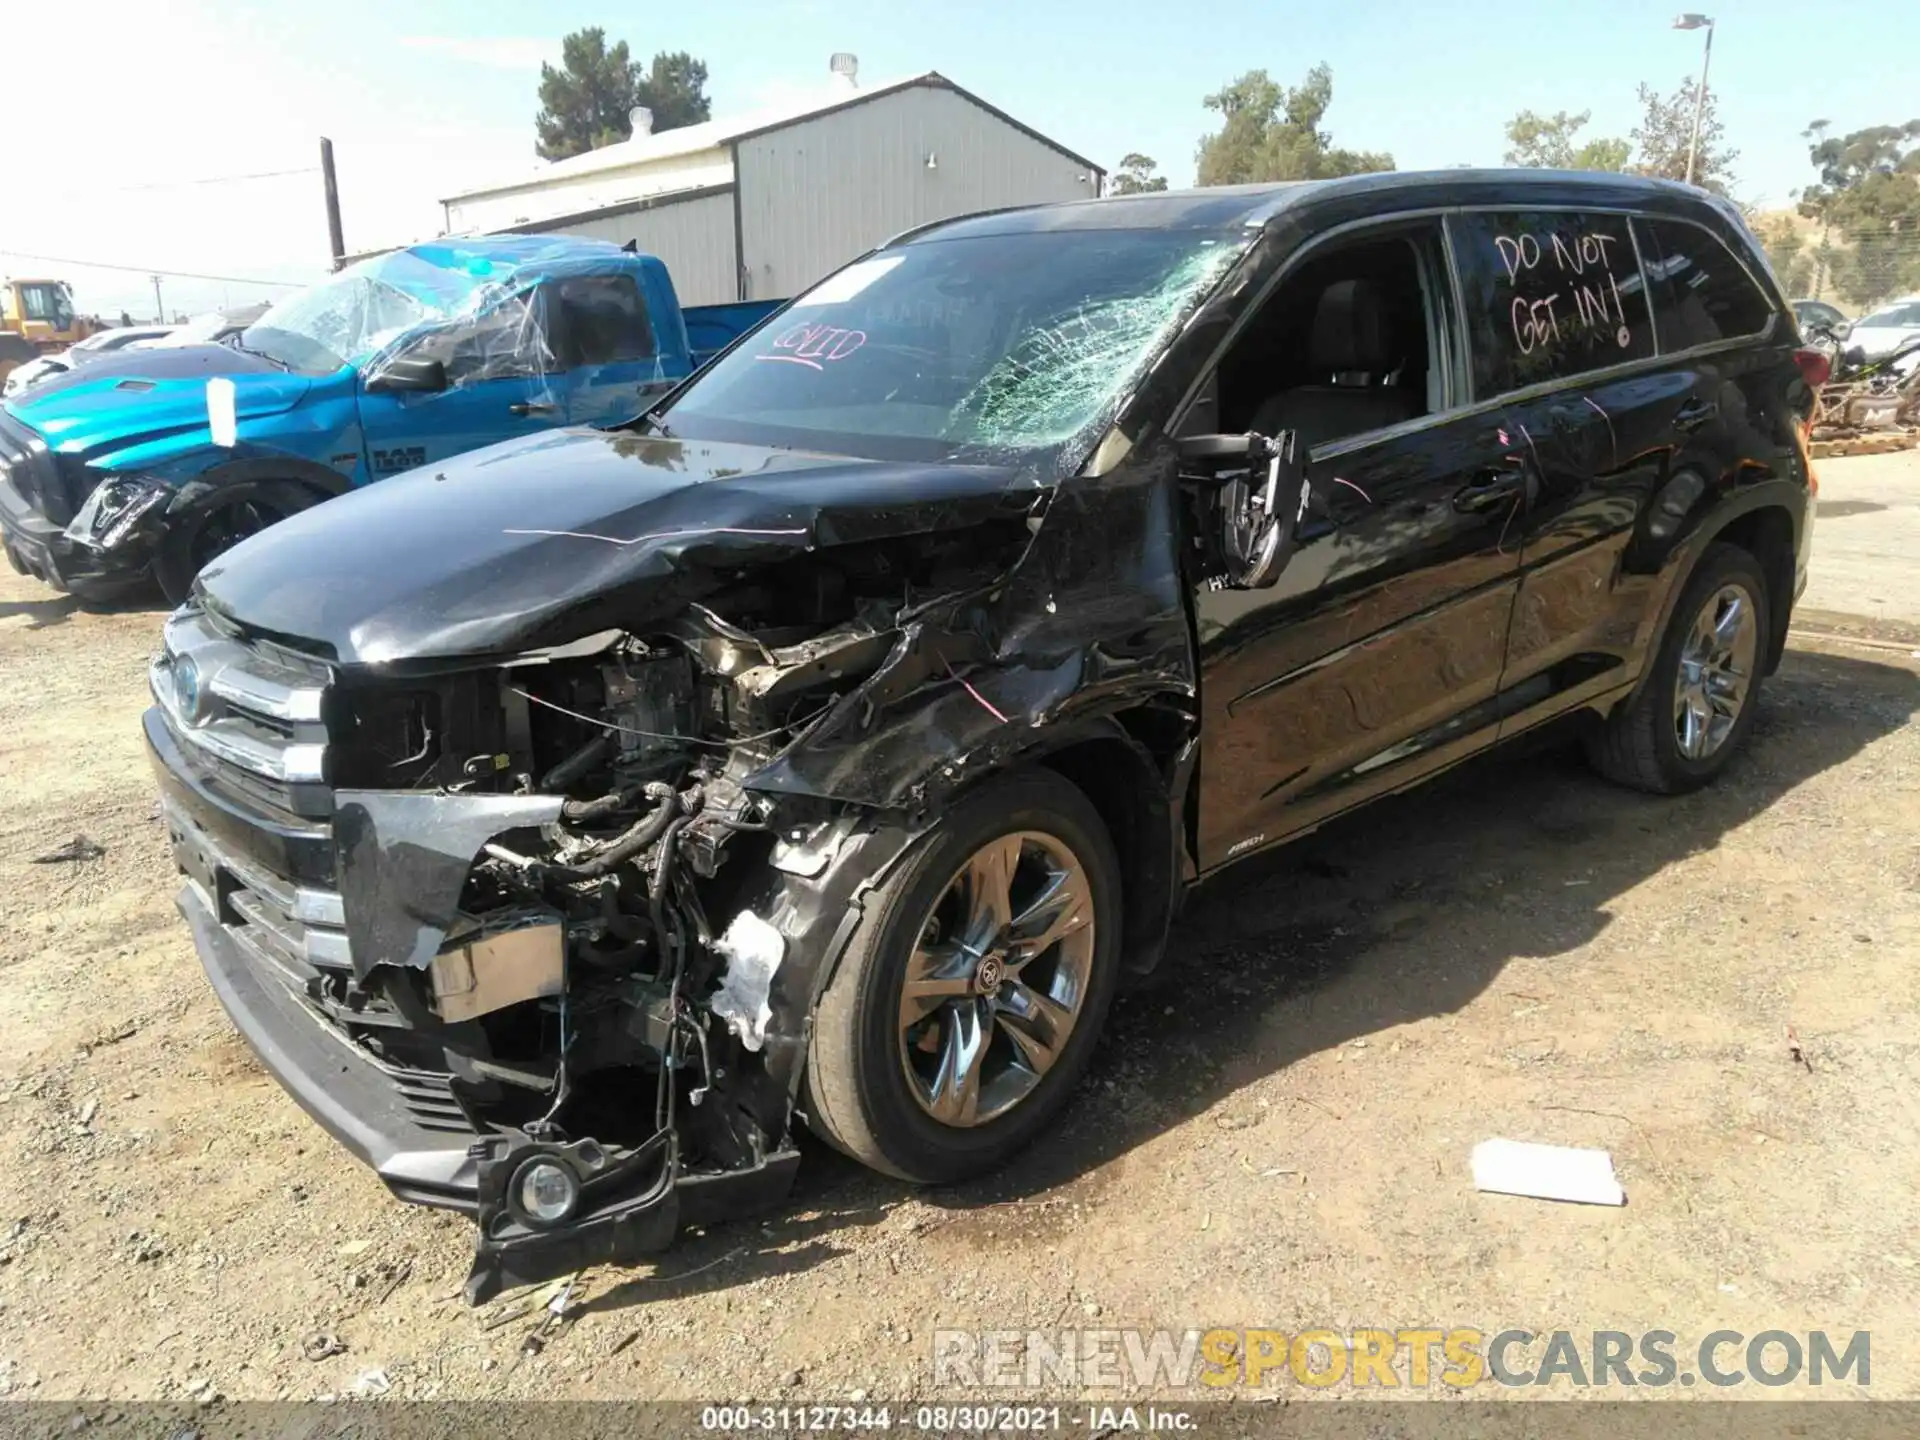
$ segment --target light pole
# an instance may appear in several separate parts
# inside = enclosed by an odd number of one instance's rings
[[[1678,16],[1673,23],[1673,28],[1679,30],[1706,29],[1701,75],[1697,93],[1687,159],[1686,183],[1693,184],[1695,180],[1698,145],[1707,91],[1714,23],[1710,16],[1690,12]]]

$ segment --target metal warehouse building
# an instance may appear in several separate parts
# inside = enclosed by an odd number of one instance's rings
[[[683,302],[696,305],[788,297],[880,241],[912,227],[976,210],[1092,197],[1100,194],[1104,171],[934,72],[879,86],[855,88],[851,57],[835,56],[836,88],[816,100],[771,111],[649,134],[641,111],[631,139],[545,166],[522,178],[442,200],[449,233],[544,232],[608,239],[659,256],[667,263]]]

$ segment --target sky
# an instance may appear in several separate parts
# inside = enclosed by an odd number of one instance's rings
[[[1152,155],[1175,185],[1192,183],[1196,144],[1218,121],[1202,97],[1256,66],[1289,84],[1322,60],[1332,67],[1335,97],[1323,126],[1342,147],[1390,151],[1401,169],[1500,163],[1504,122],[1520,109],[1593,111],[1586,135],[1626,135],[1637,118],[1637,82],[1669,91],[1700,67],[1702,33],[1672,30],[1675,0],[1539,0],[1523,3],[1248,0],[918,0],[708,0],[648,7],[541,0],[332,0],[320,7],[265,0],[2,0],[9,139],[0,153],[0,272],[70,278],[82,310],[152,316],[154,269],[233,279],[162,278],[163,303],[171,314],[271,298],[326,274],[327,236],[318,161],[319,136],[334,140],[349,252],[437,234],[442,196],[531,168],[538,68],[568,30],[599,24],[644,60],[662,48],[705,59],[717,117],[824,90],[830,52],[853,51],[870,83],[935,70],[1109,170],[1130,150]],[[1707,0],[1716,22],[1710,83],[1735,148],[1736,197],[1775,209],[1811,178],[1801,130],[1820,117],[1838,132],[1920,116],[1920,5]]]

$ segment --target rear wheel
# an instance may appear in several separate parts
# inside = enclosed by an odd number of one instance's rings
[[[1675,608],[1639,695],[1615,713],[1588,743],[1588,757],[1601,774],[1617,782],[1654,793],[1676,794],[1695,789],[1713,780],[1732,759],[1752,726],[1761,678],[1761,663],[1771,622],[1765,578],[1756,559],[1746,550],[1722,543],[1707,550]]]
[[[808,1066],[809,1118],[815,1129],[857,1160],[901,1178],[930,1184],[961,1179],[1001,1164],[1053,1120],[1085,1070],[1113,995],[1120,941],[1119,872],[1113,846],[1096,811],[1076,787],[1051,772],[1032,769],[993,782],[956,805],[877,893],[818,1008]]]
[[[155,578],[168,602],[177,605],[185,601],[200,570],[220,554],[246,538],[315,503],[319,497],[305,486],[289,481],[244,482],[220,489],[192,509],[171,517],[156,549],[153,566]]]

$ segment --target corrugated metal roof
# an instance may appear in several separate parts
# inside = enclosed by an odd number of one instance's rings
[[[823,89],[819,95],[778,106],[632,138],[558,161],[542,164],[519,177],[471,189],[443,199],[442,204],[526,188],[536,188],[556,180],[610,172],[725,146],[743,136],[783,125],[914,85],[942,80],[935,71],[853,90],[839,85]]]
[[[556,181],[618,171],[725,147],[737,141],[916,86],[929,85],[950,89],[1041,143],[1103,175],[1104,168],[1051,140],[932,70],[918,75],[856,89],[835,86],[801,101],[633,138],[562,160],[543,164],[518,177],[471,189],[440,199],[443,205],[481,197],[542,188]]]

